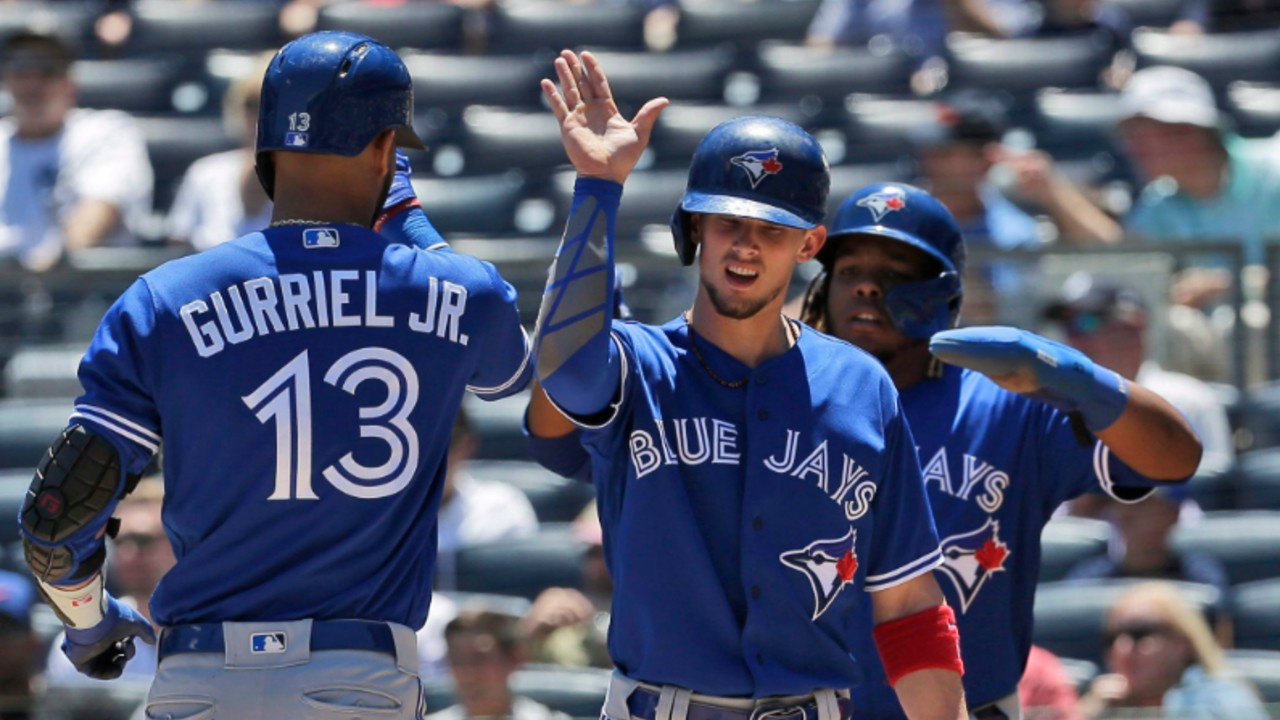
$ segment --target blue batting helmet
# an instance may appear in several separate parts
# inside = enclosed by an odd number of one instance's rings
[[[858,234],[888,238],[920,250],[940,263],[942,269],[937,276],[924,280],[894,286],[886,292],[884,302],[887,313],[901,332],[909,337],[927,338],[940,331],[953,327],[958,319],[963,292],[962,278],[965,261],[965,249],[961,232],[953,216],[943,204],[926,191],[906,183],[881,183],[868,186],[854,193],[842,204],[828,229],[828,240],[817,257],[828,273],[834,263],[841,240]]]
[[[818,142],[798,125],[778,118],[762,116],[746,116],[721,123],[708,132],[695,151],[685,192],[671,220],[676,250],[683,265],[691,265],[696,254],[696,243],[690,232],[690,213],[722,214],[756,219],[790,227],[812,229],[823,220],[830,185],[828,163]]]
[[[263,80],[256,135],[256,157],[258,176],[269,196],[273,195],[274,172],[268,151],[289,151],[354,156],[362,152],[377,135],[388,128],[395,129],[397,146],[419,149],[426,148],[413,130],[413,93],[411,76],[402,60],[389,47],[369,37],[351,32],[327,31],[308,34],[285,45],[270,61]]]

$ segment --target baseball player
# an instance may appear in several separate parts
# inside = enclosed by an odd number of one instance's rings
[[[432,252],[371,232],[374,221],[425,246],[438,240],[410,194],[406,172],[392,184],[397,146],[423,147],[412,130],[412,85],[405,65],[388,47],[360,34],[324,31],[302,37],[280,49],[264,75],[257,133],[257,172],[275,210],[269,228],[162,266],[142,276],[108,310],[79,367],[84,390],[67,425],[39,466],[20,516],[27,562],[67,628],[63,650],[79,671],[96,678],[115,678],[132,655],[134,638],[157,642],[149,623],[103,590],[103,537],[113,531],[112,510],[164,442],[164,525],[178,560],[152,596],[150,608],[159,626],[158,669],[147,703],[147,717],[421,717],[414,632],[427,618],[440,497],[450,431],[465,390],[491,400],[521,390],[532,371],[512,289],[489,264],[447,251]]]
[[[963,718],[958,645],[952,616],[930,571],[941,562],[911,438],[889,377],[872,357],[780,315],[795,263],[813,258],[826,238],[821,224],[829,182],[827,163],[816,141],[799,127],[775,118],[749,116],[723,123],[707,133],[694,154],[686,193],[672,219],[677,251],[684,264],[698,263],[700,286],[691,310],[660,327],[610,320],[613,306],[613,224],[627,178],[667,100],[653,99],[629,122],[619,114],[597,59],[564,51],[555,63],[561,89],[548,79],[541,83],[578,176],[567,228],[544,294],[535,344],[537,374],[551,401],[579,425],[593,466],[608,566],[615,582],[609,648],[617,668],[602,713],[613,720],[741,720],[773,714],[827,720],[853,716],[847,693],[865,660],[849,643],[875,621],[875,644],[899,696],[914,718]]]
[[[804,321],[857,345],[881,360],[894,380],[915,438],[945,561],[936,574],[950,605],[956,609],[965,664],[964,691],[975,718],[1020,718],[1016,689],[1029,652],[1042,529],[1061,502],[1091,491],[1106,492],[1125,502],[1144,498],[1155,481],[1183,481],[1196,470],[1201,444],[1182,416],[1160,397],[1069,348],[1025,331],[1002,327],[954,329],[963,298],[964,244],[956,222],[942,204],[926,192],[906,184],[876,184],[858,191],[844,202],[829,228],[829,239],[817,256],[824,269],[805,300]],[[860,718],[899,718],[904,713],[872,656],[867,682],[853,691]],[[862,632],[854,648],[869,648],[873,638]]]

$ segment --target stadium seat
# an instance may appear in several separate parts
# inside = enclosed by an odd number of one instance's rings
[[[316,26],[317,30],[344,30],[368,35],[395,49],[410,48],[425,50],[461,51],[463,47],[465,10],[459,5],[448,3],[422,2],[385,3],[355,0],[321,4]]]
[[[79,382],[77,374],[79,363],[85,352],[85,346],[79,343],[64,345],[46,345],[26,344],[18,348],[4,367],[3,396],[9,398],[66,398],[78,396],[83,390]]]
[[[517,215],[526,184],[525,176],[518,169],[503,173],[446,178],[417,176],[413,178],[413,186],[425,212],[437,229],[447,237],[468,233],[498,234],[518,232]]]
[[[0,544],[6,552],[6,562],[13,564],[22,564],[21,546],[12,548],[17,553],[10,556],[10,546],[20,541],[21,537],[16,519],[32,480],[36,463],[39,459],[38,454],[28,467],[0,470],[0,517],[7,519],[0,525]],[[48,440],[44,445],[48,446]]]
[[[1111,61],[1114,50],[1105,34],[1070,35],[1057,37],[997,39],[962,33],[951,33],[946,41],[950,75],[949,86],[963,88],[976,88],[1011,94],[1016,99],[1027,97],[1046,86],[1072,88],[1099,88],[1099,74]]]
[[[19,31],[35,29],[51,32],[77,50],[78,57],[89,57],[87,43],[93,22],[100,10],[100,5],[94,2],[71,0],[60,2],[42,2],[35,0],[18,0],[9,2],[0,2],[0,37],[6,37]]]
[[[1167,27],[1177,20],[1179,15],[1186,3],[1182,0],[1103,0],[1102,5],[1117,7],[1125,13],[1133,27],[1143,27],[1147,26],[1162,27]]]
[[[680,14],[677,30],[677,47],[688,47],[732,42],[741,48],[751,48],[761,41],[771,39],[797,41],[804,40],[811,21],[817,10],[821,0],[683,0],[679,2]]]
[[[1280,80],[1280,30],[1275,29],[1194,35],[1176,34],[1152,28],[1138,28],[1131,34],[1138,68],[1156,65],[1171,65],[1186,68],[1201,75],[1220,92],[1224,92],[1228,84],[1238,81],[1274,82]]]
[[[530,397],[527,391],[498,401],[486,402],[469,393],[464,398],[464,408],[480,443],[475,458],[485,460],[521,460],[528,461],[529,457],[521,427],[522,419]],[[540,281],[534,292],[521,291],[521,301],[528,300],[533,314],[528,318],[530,328],[534,321],[550,261],[559,242],[558,237],[547,245],[548,252],[544,255],[542,261],[530,263]],[[504,265],[503,277],[521,289],[522,283],[506,269],[515,265]],[[501,254],[512,243],[504,238],[492,241],[499,246]],[[462,252],[472,252],[463,242],[457,249]],[[506,256],[514,261],[509,250]],[[524,268],[523,262],[519,267]]]
[[[1102,636],[1106,612],[1120,595],[1131,586],[1142,581],[1127,579],[1110,579],[1090,581],[1060,581],[1041,584],[1037,590],[1034,611],[1033,641],[1061,657],[1080,658],[1102,665],[1104,649]],[[1209,618],[1220,599],[1218,590],[1211,586],[1197,583],[1179,582],[1174,583],[1185,598]]]
[[[1250,582],[1233,588],[1233,606],[1236,647],[1272,650],[1280,650],[1280,576],[1269,579]]]
[[[1041,561],[1038,581],[1049,582],[1063,579],[1071,569],[1082,560],[1104,554],[1111,534],[1110,526],[1105,521],[1069,516],[1054,517],[1043,529],[1041,537]]]
[[[539,52],[554,54],[565,48],[575,47],[641,50],[644,46],[643,22],[645,10],[640,4],[596,3],[566,3],[553,0],[523,0],[519,2],[496,3],[489,33],[488,49],[490,53],[506,54]]]
[[[622,243],[631,243],[647,225],[666,226],[683,193],[688,173],[687,164],[685,168],[663,169],[633,172],[626,182],[626,201],[621,204],[615,223],[617,236]],[[558,210],[554,227],[562,228],[567,217],[576,173],[570,171],[556,174],[554,178]]]
[[[1249,387],[1239,405],[1239,416],[1241,440],[1240,446],[1251,450],[1280,447],[1280,381],[1275,380]]]
[[[815,97],[825,105],[839,110],[844,97],[852,93],[867,93],[908,95],[911,91],[912,60],[903,52],[895,48],[872,50],[865,46],[818,49],[798,43],[773,42],[762,43],[758,49],[757,70],[760,82],[760,98],[762,102],[792,102],[808,97]]]
[[[1240,649],[1231,649],[1226,652],[1229,667],[1247,679],[1258,691],[1265,703],[1272,704],[1280,704],[1280,651]]]
[[[407,52],[400,54],[414,79],[415,111],[422,112],[433,109],[457,114],[467,105],[496,105],[530,109],[542,107],[539,80],[543,70],[530,56],[481,56],[428,52]]]
[[[594,498],[594,490],[591,484],[558,476],[533,462],[525,460],[472,460],[466,466],[469,474],[480,479],[504,482],[521,490],[531,502],[540,523],[560,523],[573,521]]]
[[[650,145],[655,152],[655,161],[658,166],[686,169],[698,144],[708,131],[722,122],[742,116],[747,111],[743,108],[720,104],[679,103],[668,107],[659,117],[654,129]],[[752,106],[748,112],[780,117],[804,126],[808,120],[796,103]]]
[[[226,134],[220,117],[169,116],[138,117],[145,140],[155,176],[154,208],[159,212],[166,212],[170,206],[185,172],[194,161],[208,155],[238,147],[238,143]]]
[[[595,54],[607,70],[610,86],[618,103],[633,112],[650,99],[661,96],[667,97],[678,105],[686,101],[719,102],[723,99],[726,79],[735,66],[735,55],[725,46],[659,53],[602,51]]]
[[[1234,473],[1228,468],[1201,468],[1188,482],[1191,497],[1204,512],[1221,511],[1235,509],[1238,505]]]
[[[0,469],[15,469],[31,472],[60,432],[67,424],[73,405],[71,398],[29,400],[25,399],[0,399]]]
[[[882,163],[909,158],[913,154],[915,142],[936,132],[939,128],[938,107],[934,101],[923,99],[909,99],[857,94],[846,98],[843,126],[846,137],[846,163]]]
[[[1031,129],[1036,139],[1036,145],[1056,158],[1075,158],[1086,157],[1100,151],[1115,152],[1115,127],[1121,116],[1118,93],[1083,90],[1066,90],[1059,88],[1047,88],[1036,93],[1034,104],[1034,114]]]
[[[1222,511],[1206,513],[1199,521],[1189,524],[1180,524],[1174,528],[1172,541],[1177,549],[1184,551],[1198,551],[1218,558],[1225,566],[1229,582],[1233,585],[1280,576],[1280,510],[1255,510],[1251,511]]]
[[[459,591],[515,595],[532,599],[544,589],[557,586],[582,587],[581,567],[586,545],[566,526],[553,526],[541,530],[531,537],[464,548],[457,553],[456,566],[456,586]]]
[[[105,60],[80,60],[73,68],[73,78],[78,88],[78,104],[84,107],[118,109],[132,113],[153,114],[172,113],[176,111],[175,92],[183,82],[194,82],[192,72],[182,56],[176,55],[165,58],[157,57]]]
[[[132,30],[124,47],[125,52],[135,57],[184,52],[189,56],[201,56],[212,49],[265,50],[277,48],[283,40],[278,23],[279,5],[248,0],[222,0],[218,2],[176,3],[165,0],[142,0],[131,5]]]
[[[1226,108],[1235,119],[1238,131],[1246,137],[1270,137],[1280,130],[1280,83],[1259,83],[1235,82],[1228,86]]]
[[[1235,487],[1237,506],[1242,509],[1280,509],[1280,448],[1269,447],[1240,454],[1231,473]]]
[[[523,666],[511,676],[510,684],[514,692],[574,718],[599,718],[601,710],[610,679],[610,671],[598,668],[585,668],[535,664]]]
[[[467,173],[480,174],[520,169],[532,175],[550,174],[557,167],[568,163],[560,133],[560,126],[553,114],[548,111],[527,111],[487,106],[473,106],[464,110],[458,139],[464,160],[464,168]]]

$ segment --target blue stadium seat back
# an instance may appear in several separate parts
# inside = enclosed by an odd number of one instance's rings
[[[215,49],[266,50],[278,48],[284,41],[278,22],[279,8],[278,4],[258,2],[254,0],[222,0],[218,2],[176,3],[165,0],[141,0],[130,7],[134,25],[124,48],[126,54],[136,56],[177,53],[200,55]]]
[[[220,117],[154,116],[137,118],[141,126],[155,175],[154,207],[159,212],[166,212],[172,203],[180,182],[192,163],[205,156],[239,147],[234,139],[227,136]]]
[[[1133,27],[1153,26],[1158,27],[1167,27],[1177,20],[1185,4],[1185,0],[1103,0],[1102,5],[1116,7],[1125,13]]]
[[[27,482],[31,480],[31,474],[51,444],[66,425],[74,402],[69,398],[52,399],[0,399],[0,469],[20,470],[27,473]]]
[[[1233,510],[1238,507],[1236,479],[1231,468],[1202,468],[1188,481],[1191,497],[1201,509],[1208,512]]]
[[[521,169],[532,174],[545,174],[557,167],[568,163],[560,133],[560,126],[553,114],[545,110],[526,110],[489,106],[471,106],[464,111],[459,127],[459,141],[463,159],[464,172],[479,174]]]
[[[73,78],[79,90],[79,105],[84,107],[116,109],[137,114],[164,114],[178,112],[175,95],[180,86],[189,83],[199,84],[201,71],[181,55],[165,57],[83,60],[77,62],[73,68]]]
[[[561,523],[574,521],[595,497],[594,487],[588,482],[561,477],[534,462],[526,460],[472,460],[467,465],[468,473],[479,479],[503,482],[520,490],[529,500],[534,509],[540,523]]]
[[[650,99],[661,96],[668,98],[678,105],[687,102],[721,102],[724,96],[726,79],[737,66],[737,55],[724,45],[658,53],[611,51],[594,52],[608,72],[609,81],[615,99],[629,116]]]
[[[677,30],[677,47],[691,47],[730,43],[740,48],[751,48],[761,41],[773,39],[799,42],[804,39],[821,0],[682,0],[678,3],[680,12]]]
[[[1141,580],[1130,579],[1106,579],[1083,581],[1060,581],[1041,584],[1037,590],[1034,609],[1033,643],[1044,647],[1060,657],[1070,657],[1088,660],[1103,666],[1105,653],[1103,633],[1106,612],[1123,592]],[[1213,616],[1221,600],[1219,590],[1209,585],[1187,582],[1176,582],[1179,592],[1208,618]]]
[[[574,48],[584,45],[589,49],[644,50],[644,7],[634,3],[566,3],[553,0],[524,0],[520,2],[496,3],[488,40],[488,51],[495,54],[536,53],[554,55],[564,48]]]
[[[1280,510],[1228,511],[1207,512],[1197,522],[1175,526],[1172,541],[1178,550],[1203,552],[1220,560],[1227,571],[1229,582],[1233,585],[1264,579],[1280,577]]]
[[[1280,447],[1266,447],[1240,454],[1231,472],[1235,486],[1236,503],[1240,509],[1271,509],[1280,508]]]
[[[1233,608],[1236,648],[1280,651],[1280,576],[1269,579],[1250,582],[1233,588]]]
[[[599,718],[611,675],[609,669],[568,667],[540,664],[524,665],[511,676],[510,685],[515,693],[576,718]]]
[[[1047,88],[1036,93],[1031,130],[1035,136],[1036,146],[1048,152],[1056,159],[1086,157],[1098,152],[1118,153],[1116,126],[1122,115],[1118,93],[1089,90],[1068,90],[1060,88]]]
[[[1240,424],[1243,436],[1242,447],[1253,450],[1280,447],[1280,380],[1274,380],[1250,387],[1245,392],[1239,406]]]
[[[722,122],[741,116],[747,112],[778,117],[807,127],[812,119],[796,103],[764,104],[753,105],[750,109],[714,102],[686,102],[672,104],[659,117],[652,134],[650,146],[655,152],[655,166],[688,169],[696,147],[709,130]]]
[[[447,238],[459,234],[494,234],[513,233],[517,231],[516,215],[525,190],[526,180],[521,171],[514,170],[503,173],[454,177],[437,177],[415,172],[413,185],[425,212],[437,229]]]
[[[1138,28],[1131,35],[1138,68],[1156,65],[1172,65],[1190,70],[1204,77],[1220,95],[1225,94],[1228,84],[1238,81],[1275,82],[1280,81],[1280,30],[1270,29],[1194,35],[1177,34],[1154,28]]]
[[[459,591],[516,595],[531,599],[549,587],[582,587],[582,562],[587,547],[566,525],[544,527],[535,535],[516,540],[496,542],[460,549],[456,559],[456,586]]]
[[[430,2],[407,2],[396,4],[373,2],[366,0],[345,0],[320,5],[316,26],[316,30],[340,30],[360,33],[374,38],[394,49],[410,48],[424,50],[461,51],[463,47],[465,10],[457,4]]]
[[[1272,136],[1280,131],[1280,82],[1265,83],[1233,82],[1228,85],[1226,93],[1227,98],[1226,109],[1234,119],[1237,131],[1245,137],[1263,138]]]
[[[407,52],[400,54],[414,79],[415,113],[424,113],[433,109],[456,114],[468,105],[490,105],[532,109],[542,109],[541,92],[539,88],[542,66],[527,54],[508,56],[480,56],[438,52]]]
[[[976,88],[1007,93],[1019,102],[1045,87],[1099,89],[1100,74],[1111,61],[1115,51],[1107,34],[1099,33],[1038,38],[992,38],[953,32],[946,41],[950,77],[949,86],[964,88]]]
[[[1101,520],[1068,516],[1054,517],[1043,529],[1041,537],[1041,562],[1038,582],[1051,582],[1063,579],[1074,566],[1084,560],[1105,554],[1111,532],[1109,524]]]
[[[1241,675],[1255,687],[1266,704],[1280,704],[1280,650],[1228,649],[1226,654],[1229,667]]]
[[[842,116],[838,120],[846,135],[846,145],[843,163],[866,164],[892,162],[911,162],[916,150],[916,144],[923,138],[935,133],[939,125],[937,104],[934,100],[862,94],[854,94],[845,99]]]
[[[759,44],[757,52],[757,71],[760,82],[761,102],[789,102],[814,98],[836,109],[848,94],[859,93],[910,95],[913,59],[900,49],[892,47],[871,49],[867,46],[816,49],[802,43],[770,41]]]
[[[35,466],[39,459],[38,454],[31,462],[29,467],[12,468],[0,470],[0,518],[5,519],[0,525],[0,545],[3,549],[6,569],[19,568],[26,573],[20,541],[21,535],[17,519],[28,489],[33,478]],[[50,437],[45,446],[54,439]]]

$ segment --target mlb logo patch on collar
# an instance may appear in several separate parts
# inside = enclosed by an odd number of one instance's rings
[[[300,148],[309,146],[309,133],[294,131],[285,133],[284,142],[285,147]]]
[[[305,248],[313,249],[324,248],[335,248],[340,246],[340,236],[337,230],[333,228],[309,228],[303,231],[303,243]]]
[[[250,651],[254,654],[280,654],[285,652],[287,648],[287,636],[285,632],[267,632],[263,633],[255,633],[250,636]]]

